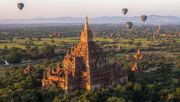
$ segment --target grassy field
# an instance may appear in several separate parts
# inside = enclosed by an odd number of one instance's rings
[[[63,39],[56,38],[52,39],[55,41],[53,43],[51,38],[41,38],[41,41],[37,41],[37,38],[33,38],[34,47],[35,46],[39,46],[41,48],[46,43],[50,45],[56,45],[57,47],[60,46],[68,46],[72,45],[73,47],[73,44],[77,44],[80,40],[80,37],[71,37],[67,38],[61,38]],[[94,41],[101,46],[113,46],[113,45],[117,46],[119,45],[124,48],[136,48],[135,44],[128,44],[129,40],[130,41],[132,40],[124,39],[113,39],[105,38],[107,39],[101,38],[94,38]],[[9,48],[16,47],[20,48],[25,49],[25,43],[29,41],[27,38],[23,39],[19,39],[15,38],[13,39],[13,43],[10,42],[10,40],[0,40],[1,44],[0,42],[0,49],[3,49],[5,45],[6,46]],[[149,41],[146,40],[148,39],[135,39],[133,42],[135,43],[140,41],[143,44],[139,47],[149,47],[149,43],[150,44],[156,45],[162,42],[161,40]],[[176,42],[180,42],[180,39],[176,39],[175,38]]]
[[[56,45],[58,47],[72,47],[80,41],[80,37],[70,37],[68,38],[61,38],[63,39],[55,38],[54,39],[48,38],[41,38],[41,41],[37,41],[37,38],[33,38],[33,41],[32,41],[34,45],[32,46],[38,46],[40,48],[46,45],[44,44],[46,43],[50,45]],[[119,46],[119,45],[123,48],[136,48],[135,44],[128,44],[129,41],[133,41],[132,40],[124,39],[113,39],[105,38],[107,39],[101,38],[94,38],[94,41],[99,45],[102,47],[109,46]],[[10,40],[0,40],[0,49],[4,49],[4,46],[7,46],[10,50],[10,48],[15,47],[23,49],[25,49],[25,43],[30,41],[26,38],[24,39],[20,39],[14,38],[12,43]],[[154,45],[160,44],[163,41],[159,40],[151,41],[147,41],[147,39],[135,39],[133,42],[135,43],[140,41],[142,44],[143,45],[139,47],[145,48],[150,46],[149,45],[149,44]],[[177,52],[175,53],[167,51],[153,51],[154,56],[155,55],[158,55],[166,57],[176,58],[178,53],[179,55],[180,53]],[[109,63],[113,63],[115,59],[123,58],[127,55],[124,53],[114,53],[116,54],[112,56],[108,56],[109,60]],[[4,75],[4,72],[0,70],[0,77]],[[144,55],[150,53],[147,51],[142,52]],[[67,52],[65,51],[69,50],[67,48],[63,48],[63,51]],[[180,42],[180,39],[176,39],[175,38],[176,42]],[[61,50],[57,49],[56,52],[60,51]],[[129,53],[133,56],[134,52],[133,53]],[[160,47],[156,47],[154,48],[158,48]],[[51,41],[54,40],[54,42]],[[117,49],[116,49],[117,51],[119,50]],[[166,39],[165,41],[167,42]]]
[[[170,57],[175,58],[178,56],[175,54],[180,54],[180,53],[176,53],[164,51],[153,51],[154,56],[155,55],[158,55],[166,57]],[[148,54],[150,52],[144,51],[143,54]]]
[[[49,38],[42,38],[41,41],[37,41],[36,37],[35,39],[34,37],[32,42],[34,43],[34,46],[43,46],[45,42],[46,43],[50,45],[63,46],[63,44],[75,44],[79,42],[79,39],[77,38],[65,38],[61,39],[55,38],[53,40],[56,42],[52,42],[52,39]],[[25,45],[24,44],[30,40],[26,39],[18,39],[14,38],[13,41],[13,42],[8,41],[10,40],[0,40],[1,44],[0,42],[0,49],[3,49],[5,45],[6,46],[9,48],[15,47],[25,49]]]

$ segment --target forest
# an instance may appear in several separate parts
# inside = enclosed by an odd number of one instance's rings
[[[79,24],[77,25],[51,26],[49,27],[35,26],[27,27],[8,28],[0,29],[0,101],[3,102],[179,102],[180,100],[180,25],[161,25],[160,31],[156,32],[158,29],[158,25],[134,26],[133,30],[127,30],[123,25],[101,24],[94,24],[90,25],[94,38],[95,43],[104,50],[107,54],[108,59],[110,63],[116,62],[123,70],[127,71],[129,81],[124,85],[119,85],[113,88],[106,88],[99,90],[86,91],[84,90],[76,90],[73,92],[64,92],[59,86],[54,86],[47,89],[42,88],[42,81],[43,75],[47,70],[50,67],[56,66],[59,61],[62,65],[64,57],[69,49],[78,44],[80,40],[80,35],[84,25]],[[143,68],[144,72],[137,75],[132,73],[131,69],[135,62],[133,57],[139,48],[144,58],[139,63],[140,67]],[[22,73],[29,63],[32,66],[36,69],[34,72],[28,74]]]

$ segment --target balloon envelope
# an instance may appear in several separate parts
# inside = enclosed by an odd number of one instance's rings
[[[141,19],[144,23],[147,19],[147,16],[146,15],[142,15],[141,18]]]
[[[126,25],[127,30],[128,29],[132,29],[133,25],[133,23],[131,22],[127,22]]]
[[[22,3],[18,3],[17,6],[21,11],[24,7],[24,4]]]
[[[128,9],[127,8],[123,8],[122,11],[123,14],[126,15],[128,11]]]

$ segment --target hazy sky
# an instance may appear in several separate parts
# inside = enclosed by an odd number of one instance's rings
[[[90,17],[107,16],[123,16],[121,12],[122,7],[123,8],[128,8],[129,12],[127,16],[139,16],[143,14],[150,15],[161,15],[166,16],[170,15],[175,16],[180,16],[180,0],[0,0],[0,19],[7,19],[11,18],[13,19],[30,18],[43,17],[47,18],[52,17],[63,17],[67,16],[80,17],[86,16],[86,15]],[[17,8],[17,3],[22,1],[25,5],[24,9],[20,12]]]

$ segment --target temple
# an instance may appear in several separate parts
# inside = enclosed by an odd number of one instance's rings
[[[81,33],[81,40],[78,45],[74,46],[71,50],[69,50],[64,58],[63,64],[63,68],[59,63],[56,68],[51,68],[45,73],[43,78],[42,81],[42,86],[46,88],[50,87],[54,85],[59,86],[66,91],[70,91],[82,89],[87,90],[94,90],[103,88],[108,87],[113,87],[119,84],[123,84],[127,82],[128,80],[127,74],[126,71],[122,70],[116,63],[112,64],[109,64],[109,62],[106,56],[106,54],[98,45],[97,46],[93,40],[93,35],[88,25],[88,19],[86,16],[86,22],[84,28],[84,29]]]
[[[32,67],[30,67],[32,66],[28,64],[27,68],[25,69],[24,70],[24,74],[28,74],[33,72],[34,71],[36,70]]]
[[[140,68],[139,64],[140,63],[138,62],[143,60],[143,55],[140,50],[139,48],[138,51],[138,52],[134,54],[134,58],[136,61],[132,68],[131,67],[131,71],[136,72],[134,73],[138,74],[143,72],[143,70],[144,69]]]
[[[138,51],[135,55],[134,53],[134,57],[136,61],[140,61],[143,60],[143,53],[142,55],[139,48]]]
[[[139,66],[138,62],[135,62],[134,66],[131,68],[131,71],[135,72],[135,74],[138,74],[143,72],[143,69]]]

